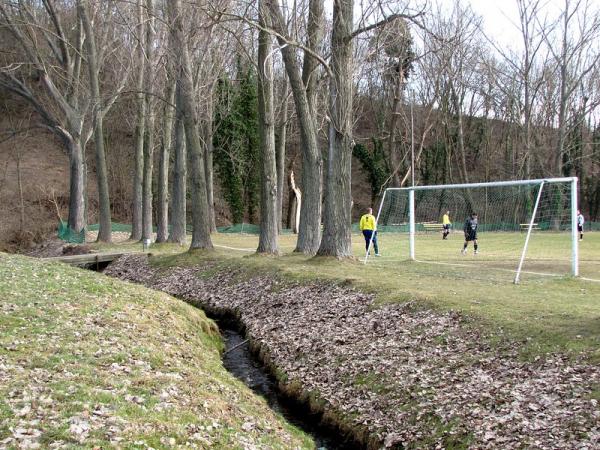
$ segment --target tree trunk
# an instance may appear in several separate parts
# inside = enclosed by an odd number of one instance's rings
[[[145,92],[146,114],[146,122],[143,152],[143,174],[142,197],[142,239],[153,239],[153,195],[152,188],[154,156],[154,125],[155,121],[154,102],[150,93]],[[146,10],[147,18],[145,38],[145,52],[146,58],[145,77],[144,84],[145,90],[151,90],[154,79],[154,0],[146,0]]]
[[[174,127],[175,133],[175,144],[174,148],[175,156],[172,179],[171,213],[170,217],[171,229],[169,237],[169,242],[178,243],[182,246],[186,241],[186,194],[187,184],[186,182],[187,174],[185,133],[181,108],[180,89],[178,85],[176,97],[176,118]]]
[[[213,95],[214,93],[212,88],[209,93],[209,97],[207,101],[207,114],[204,126],[205,156],[205,173],[207,188],[207,199],[209,214],[210,232],[217,232],[216,225],[214,202],[214,180],[213,157],[214,153],[213,138],[213,127],[214,113],[213,109],[214,103]]]
[[[144,86],[145,60],[144,50],[141,37],[144,33],[145,26],[144,24],[142,0],[137,0],[138,26],[139,31],[138,36],[140,37],[137,47],[137,58],[138,70],[136,88],[137,117],[135,135],[134,172],[132,192],[132,231],[130,239],[138,242],[142,237],[142,176],[144,164],[143,157],[146,114],[146,107],[145,96],[143,92]]]
[[[330,114],[329,139],[324,208],[324,232],[318,254],[323,256],[348,257],[352,256],[351,241],[351,183],[352,131],[352,54],[353,0],[339,0],[334,3],[331,48],[331,70],[333,75],[330,80],[330,95],[329,104]]]
[[[68,148],[70,168],[70,189],[69,208],[68,225],[71,231],[78,233],[83,231],[85,227],[85,175],[83,155],[79,139],[70,138],[68,142]]]
[[[287,100],[289,92],[289,85],[286,78],[284,81],[284,86],[282,94],[282,110],[278,126],[278,130],[276,134],[276,159],[277,181],[277,196],[278,232],[281,233],[283,222],[283,192],[285,172],[286,142],[286,136],[288,116]]]
[[[110,198],[108,183],[108,178],[104,145],[103,120],[103,107],[102,100],[100,96],[100,89],[98,73],[98,60],[96,46],[96,39],[88,13],[88,1],[78,1],[78,11],[86,36],[85,42],[87,54],[87,59],[90,81],[94,141],[95,145],[96,176],[97,180],[99,209],[99,229],[97,241],[102,242],[111,242],[112,236]]]
[[[305,80],[303,80],[297,60],[296,53],[293,47],[285,44],[285,39],[279,39],[282,55],[294,98],[299,125],[303,160],[302,165],[302,187],[304,198],[301,207],[300,227],[295,251],[307,254],[313,254],[318,250],[321,236],[322,165],[322,158],[318,147],[317,130],[314,109],[314,82],[316,77],[314,71],[314,58],[308,56],[305,52]],[[322,0],[311,0],[310,7],[309,20],[317,23],[309,23],[310,28],[308,45],[317,46],[320,39],[319,22],[322,15]],[[278,1],[273,1],[269,3],[273,21],[273,28],[281,35],[286,36],[285,23]],[[309,88],[305,83],[311,83]]]
[[[402,98],[404,79],[404,75],[401,69],[397,75],[397,79],[393,91],[394,98],[392,108],[392,114],[390,126],[390,130],[389,145],[388,149],[389,153],[389,162],[392,169],[392,175],[393,185],[397,187],[402,186],[400,175],[402,160],[398,154],[397,138],[398,132],[398,124],[401,113]]]
[[[271,36],[268,31],[261,29],[259,33],[258,56],[258,98],[259,132],[261,148],[261,197],[260,220],[260,232],[257,253],[278,254],[278,223],[277,202],[277,177],[274,130],[273,91],[273,71],[272,60],[267,60],[271,50]],[[259,7],[259,24],[263,27],[268,27],[270,23],[268,19],[269,13],[265,4],[265,0],[260,0]]]
[[[210,233],[210,227],[208,213],[207,195],[203,156],[198,127],[198,118],[194,100],[194,91],[190,57],[184,34],[181,12],[181,0],[174,0],[167,3],[171,22],[172,50],[175,54],[179,54],[180,60],[181,92],[182,107],[189,161],[192,173],[191,182],[193,231],[190,249],[213,249]]]
[[[167,241],[168,237],[168,200],[169,196],[168,183],[168,178],[170,151],[172,144],[172,136],[174,117],[174,109],[172,105],[175,100],[175,95],[176,83],[172,72],[170,78],[167,82],[166,97],[169,103],[165,105],[163,119],[163,131],[159,164],[158,194],[157,213],[157,237],[156,242],[162,243]]]
[[[23,188],[22,183],[21,160],[21,152],[17,151],[16,159],[17,167],[17,179],[19,194],[20,215],[19,230],[22,234],[24,232],[25,216],[25,210]]]

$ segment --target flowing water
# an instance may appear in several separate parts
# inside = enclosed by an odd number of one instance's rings
[[[342,436],[337,435],[332,431],[319,425],[320,416],[311,414],[303,407],[294,402],[279,395],[276,389],[276,382],[273,377],[268,374],[262,364],[254,358],[249,348],[249,343],[244,343],[244,337],[234,329],[221,327],[221,332],[226,344],[226,349],[234,349],[225,353],[223,357],[224,366],[236,377],[242,381],[255,392],[265,398],[272,409],[282,415],[288,421],[312,436],[318,449],[336,450],[340,449],[356,448],[356,445],[346,441]]]

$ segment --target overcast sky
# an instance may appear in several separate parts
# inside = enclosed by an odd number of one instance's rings
[[[520,46],[521,38],[518,26],[519,20],[518,9],[516,0],[465,0],[470,3],[474,11],[483,18],[483,24],[484,28],[490,37],[503,46],[509,46],[513,48]],[[542,5],[542,15],[547,15],[550,17],[556,17],[564,0],[546,0]],[[455,0],[441,0],[452,4]]]

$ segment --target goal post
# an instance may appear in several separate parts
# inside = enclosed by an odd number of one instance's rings
[[[485,261],[484,266],[506,266],[514,263],[512,271],[516,272],[514,282],[518,283],[526,259],[533,269],[542,272],[552,272],[552,265],[556,263],[560,273],[568,273],[579,276],[578,253],[577,217],[578,200],[577,177],[558,178],[406,187],[385,189],[379,206],[376,219],[378,237],[388,239],[394,251],[408,243],[407,252],[402,254],[412,260],[451,263],[461,258],[451,254],[449,244],[441,243],[441,217],[447,210],[456,225],[448,240],[455,242],[462,241],[462,223],[473,212],[478,213],[478,234],[485,236],[480,244],[480,249],[487,248],[478,261]],[[369,250],[366,251],[365,265],[369,258]]]

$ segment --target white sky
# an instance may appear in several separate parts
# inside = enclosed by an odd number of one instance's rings
[[[500,45],[514,49],[520,46],[522,38],[519,32],[519,17],[517,4],[517,0],[465,0],[466,3],[470,3],[474,11],[483,18],[483,26],[486,33]],[[541,16],[556,17],[564,3],[564,0],[547,0],[541,2]],[[441,0],[444,2],[454,2],[454,0]]]
[[[518,22],[518,11],[516,1],[512,0],[469,0],[474,11],[483,18],[483,27],[491,38],[503,45],[513,45],[518,38],[518,30],[516,26]]]

